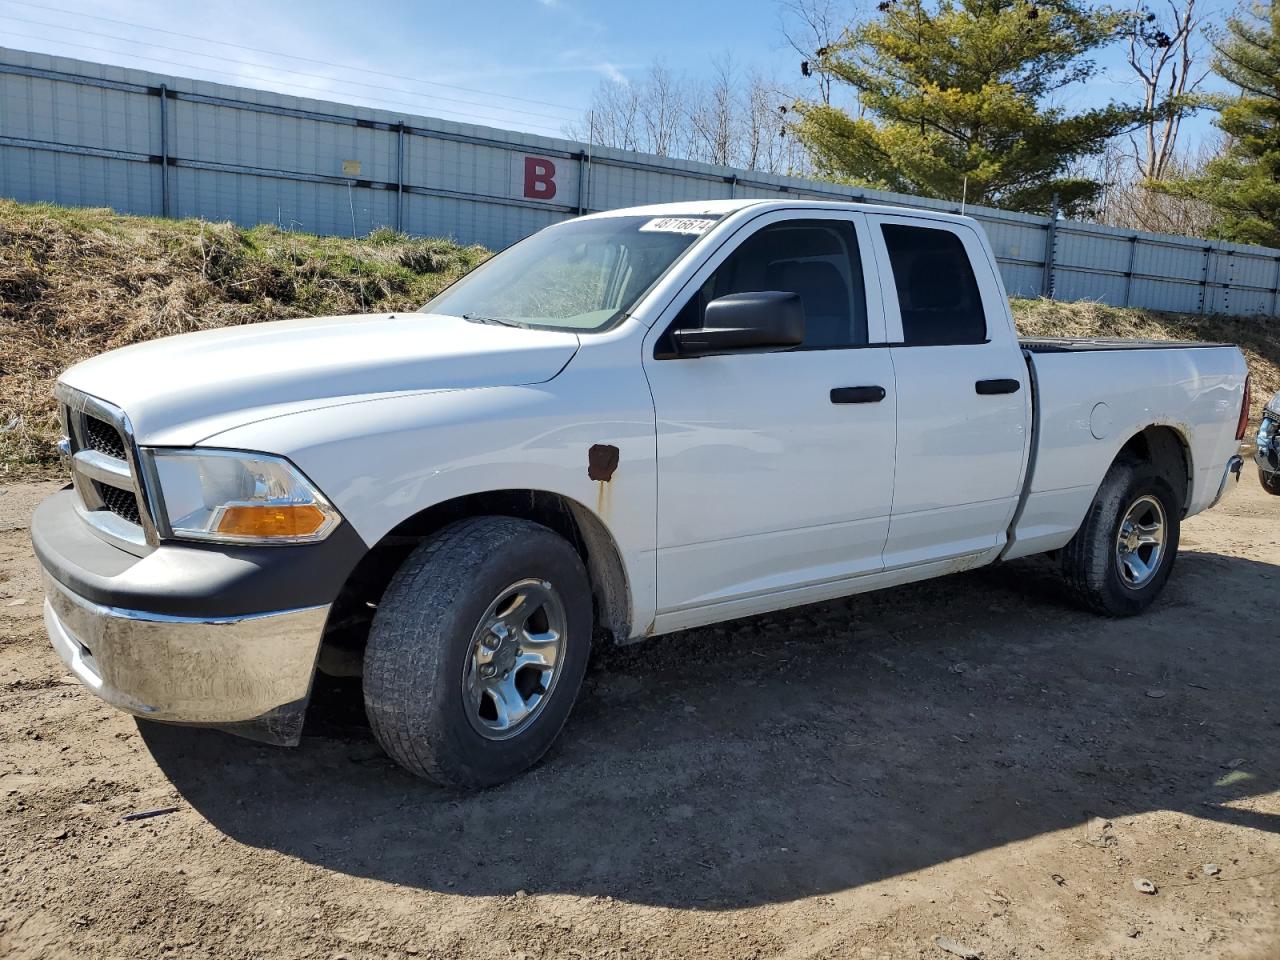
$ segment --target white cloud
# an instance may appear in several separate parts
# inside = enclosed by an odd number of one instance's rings
[[[624,85],[629,83],[628,78],[611,62],[605,61],[596,65],[595,69],[610,81]]]

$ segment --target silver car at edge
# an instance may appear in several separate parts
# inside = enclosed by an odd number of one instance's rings
[[[1255,459],[1258,465],[1260,482],[1266,491],[1275,495],[1280,495],[1280,393],[1277,393],[1264,409],[1256,440]]]

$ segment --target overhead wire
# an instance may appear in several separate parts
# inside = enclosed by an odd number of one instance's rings
[[[430,115],[452,115],[462,122],[481,123],[498,127],[517,127],[557,137],[565,137],[563,129],[526,121],[514,122],[509,118],[489,116],[440,108],[429,108],[419,104],[362,96],[359,103],[349,105],[373,107],[379,109],[406,106],[416,113]],[[237,85],[244,86],[248,80],[272,84],[271,78],[244,73],[233,73],[140,54],[129,54],[131,58],[183,69],[187,72],[201,72],[229,78]],[[343,102],[335,91],[298,84],[281,84],[277,92],[314,99]],[[57,43],[101,53],[118,54],[119,51],[58,39]],[[12,33],[7,36],[48,42],[51,38]]]
[[[300,71],[265,63],[227,58],[215,53],[210,53],[137,39],[23,18],[0,12],[0,19],[58,30],[70,30],[74,33],[187,55],[256,69],[288,74],[317,80],[382,91],[389,89],[428,102],[434,100],[490,110],[503,110],[509,114],[532,117],[566,123],[568,118],[501,105],[477,102],[433,94],[420,94],[413,91],[360,82],[353,80]],[[37,37],[26,34],[16,33],[11,35],[32,39],[42,39],[47,41],[73,43],[56,37]],[[383,102],[423,109],[421,105],[380,97]],[[101,52],[119,52],[86,44],[72,44]],[[191,67],[189,65],[152,57],[147,59]],[[216,71],[211,68],[198,67],[227,75],[236,75],[225,71]],[[318,89],[305,84],[298,84],[307,89]],[[452,111],[464,115],[462,111]]]
[[[44,12],[61,13],[79,17],[85,17],[138,30],[142,30],[278,57],[306,62],[338,69],[395,79],[431,86],[438,86],[483,96],[532,104],[542,107],[567,111],[576,116],[580,111],[578,107],[541,100],[484,90],[473,87],[382,71],[369,67],[335,63],[331,61],[231,42],[103,16],[97,14],[34,3],[29,0],[0,0],[4,3],[31,8]]]

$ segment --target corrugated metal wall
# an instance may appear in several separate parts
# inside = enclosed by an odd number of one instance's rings
[[[314,100],[0,48],[0,197],[83,206],[109,206],[121,212],[232,221],[326,234],[361,235],[381,226],[501,248],[546,225],[577,213],[653,202],[730,197],[845,199],[958,211],[958,204],[600,148],[565,140]],[[1136,232],[992,209],[969,207],[989,233],[1011,296],[1083,299],[1173,311],[1280,314],[1280,250]]]

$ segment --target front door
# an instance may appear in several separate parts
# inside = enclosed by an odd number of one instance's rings
[[[787,214],[767,214],[750,223],[696,276],[647,337],[644,361],[656,409],[658,482],[657,565],[659,627],[673,629],[778,606],[778,594],[789,593],[799,602],[842,593],[840,584],[881,569],[893,492],[896,406],[894,372],[885,338],[878,285],[863,282],[872,259],[863,216],[816,210],[804,221]],[[688,358],[672,356],[669,329],[700,325],[705,304],[726,294],[779,289],[800,294],[805,310],[806,333],[803,346],[783,352]]]

